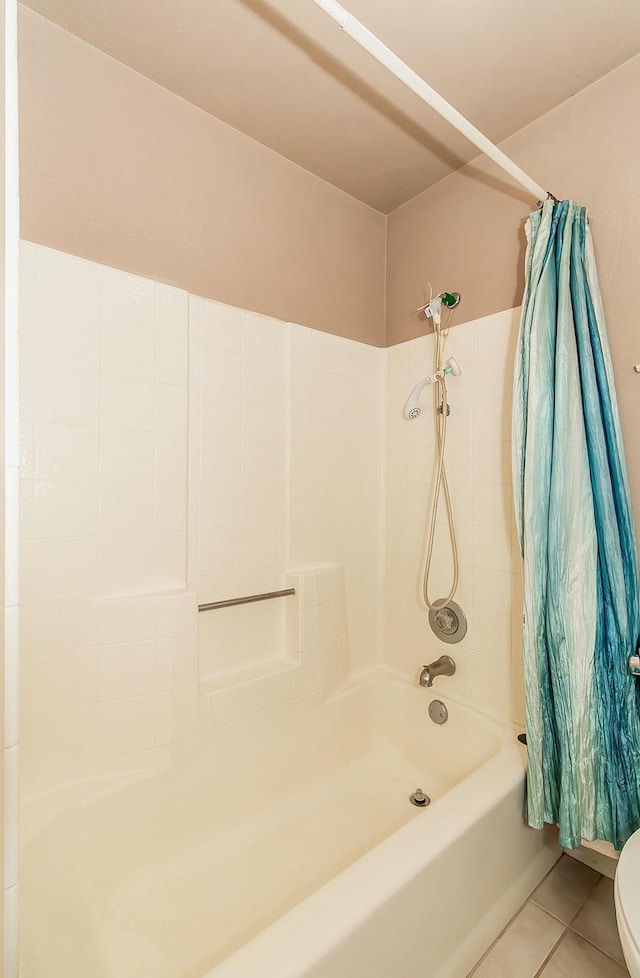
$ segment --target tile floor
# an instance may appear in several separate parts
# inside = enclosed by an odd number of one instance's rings
[[[475,978],[628,978],[616,925],[613,891],[613,881],[564,854],[551,871],[468,976]]]

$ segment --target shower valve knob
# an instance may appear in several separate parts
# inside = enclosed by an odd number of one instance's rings
[[[445,609],[436,613],[435,618],[435,622],[438,628],[442,631],[451,631],[455,626],[455,619],[453,615]]]

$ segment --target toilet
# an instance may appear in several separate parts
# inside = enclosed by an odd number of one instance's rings
[[[620,939],[626,962],[631,978],[640,978],[640,829],[632,835],[621,852],[615,877],[614,891],[617,922]]]

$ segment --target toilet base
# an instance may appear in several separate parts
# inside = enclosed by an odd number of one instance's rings
[[[630,932],[623,913],[620,907],[617,883],[614,887],[614,895],[618,930],[621,944],[630,978],[640,978],[640,956],[635,942]]]

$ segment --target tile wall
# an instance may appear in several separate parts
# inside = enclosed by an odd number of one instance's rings
[[[383,563],[384,535],[383,518],[384,412],[387,351],[314,330],[292,327],[290,362],[290,442],[289,559],[291,568],[319,563],[336,563],[344,568],[345,593],[348,623],[349,662],[352,673],[368,668],[384,658],[383,599],[384,588]]]
[[[3,334],[4,458],[4,538],[0,547],[4,563],[4,636],[3,649],[4,725],[0,761],[0,770],[3,781],[3,850],[2,857],[3,877],[1,939],[2,962],[0,970],[5,978],[17,978],[19,970],[19,897],[18,866],[19,824],[19,734],[18,711],[19,675],[19,591],[18,587],[19,543],[18,539],[20,446],[19,440],[18,329],[19,228],[18,119],[17,9],[16,0],[5,0],[0,9],[4,27],[2,56],[3,78],[3,143],[4,229],[2,245]]]
[[[126,754],[141,754],[193,732],[193,723],[179,723],[189,701],[196,721],[197,657],[195,598],[186,593],[188,302],[185,292],[25,242],[21,251],[21,536],[20,547],[22,779],[26,786],[64,768],[102,762]]]
[[[23,784],[33,790],[74,774],[161,763],[177,745],[202,745],[222,727],[248,728],[318,702],[348,670],[372,665],[382,656],[377,611],[381,582],[381,519],[385,352],[197,298],[175,289],[25,242],[22,247],[21,362],[21,599]],[[197,615],[197,603],[294,585],[297,597]]]
[[[288,564],[286,551],[286,365],[288,329],[285,324],[197,297],[190,297],[190,364],[189,581],[202,603],[282,589]],[[200,679],[204,683],[239,681],[255,676],[261,665],[285,657],[285,623],[286,603],[285,599],[205,612],[200,615]]]
[[[446,645],[432,634],[420,596],[427,517],[433,492],[436,453],[433,399],[430,387],[423,396],[421,417],[409,422],[402,417],[402,407],[415,382],[433,371],[433,335],[390,347],[388,354],[386,495],[386,646],[388,663],[409,677],[415,677],[422,665],[444,653],[453,655],[458,670],[446,685],[491,713],[521,721],[524,717],[521,642],[521,564],[512,516],[510,430],[513,363],[519,310],[512,310],[454,327],[448,335],[445,358],[453,354],[462,368],[462,376],[449,378],[448,387],[451,410],[447,433],[446,458],[460,560],[460,583],[455,599],[467,614],[469,626],[465,639],[459,645]],[[439,509],[431,586],[432,597],[446,596],[452,577],[451,553],[443,501]]]
[[[427,393],[421,419],[406,423],[400,413],[409,389],[431,366],[431,336],[383,350],[211,302],[138,277],[27,243],[22,248],[21,359],[21,597],[23,781],[34,788],[72,772],[162,763],[179,745],[202,746],[232,723],[239,732],[319,702],[343,676],[386,662],[413,680],[424,662],[452,650],[459,668],[449,686],[490,712],[520,718],[522,711],[518,637],[519,561],[514,559],[509,460],[510,365],[517,321],[510,312],[454,328],[446,352],[457,356],[464,374],[450,380],[451,415],[447,456],[461,559],[459,599],[470,619],[467,639],[453,650],[434,639],[418,597],[418,581],[434,467],[433,411]],[[295,586],[296,597],[197,614],[198,603]],[[442,511],[438,521],[434,587],[444,592],[452,570]]]
[[[196,297],[190,299],[189,585],[197,592],[200,603],[295,586],[298,597],[202,612],[199,624],[200,693],[212,693],[214,725],[233,699],[235,720],[255,712],[264,697],[281,712],[300,705],[299,697],[322,696],[337,674],[374,664],[380,651],[376,615],[381,563],[379,559],[382,476],[384,351],[292,324],[287,324]]]

